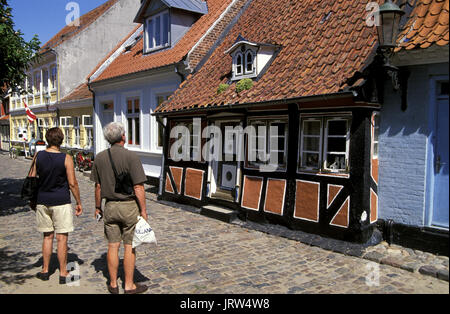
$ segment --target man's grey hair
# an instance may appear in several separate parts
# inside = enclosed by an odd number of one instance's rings
[[[103,133],[106,140],[112,145],[121,141],[122,140],[122,136],[125,134],[125,130],[123,124],[119,122],[111,122],[103,128]]]

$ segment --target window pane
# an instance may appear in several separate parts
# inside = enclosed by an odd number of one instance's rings
[[[236,63],[236,74],[242,74],[243,70],[243,65],[242,56],[240,55],[238,55]]]
[[[159,124],[158,125],[158,144],[157,142],[158,147],[162,147],[163,145],[163,131],[164,131],[163,127]]]
[[[157,47],[161,45],[161,18],[159,15],[155,20],[155,46]]]
[[[331,154],[327,154],[327,159],[326,168],[333,170],[344,170],[346,169],[345,156],[343,155]]]
[[[253,56],[251,52],[248,52],[246,56],[246,71],[248,72],[252,72],[253,70]]]
[[[133,119],[129,118],[128,121],[128,144],[131,145],[133,144]]]
[[[304,125],[303,134],[306,135],[320,135],[320,130],[321,122],[319,121],[304,121]]]
[[[133,109],[132,104],[133,106],[133,102],[132,100],[128,100],[127,103],[127,113],[129,114],[133,113]]]
[[[169,16],[167,13],[163,15],[163,45],[164,45],[168,44],[169,28]]]
[[[319,153],[303,153],[302,156],[301,167],[305,167],[317,169],[319,168]]]
[[[148,22],[147,31],[148,44],[148,48],[150,48],[150,49],[154,47],[154,42],[153,25],[154,24],[153,20],[149,20]]]
[[[318,137],[304,137],[303,140],[303,150],[310,151],[319,152],[320,146],[320,138]]]
[[[140,122],[139,118],[134,119],[135,121],[135,143],[133,144],[137,145],[140,145]]]
[[[345,120],[338,121],[334,120],[335,121],[328,121],[328,135],[343,135],[343,136],[347,134],[347,121]]]
[[[140,111],[140,101],[139,99],[135,99],[134,102],[134,113],[139,113]]]
[[[328,152],[346,152],[346,138],[328,138],[328,144],[327,148]]]

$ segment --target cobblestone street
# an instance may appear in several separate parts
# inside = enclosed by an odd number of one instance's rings
[[[333,252],[282,237],[246,228],[237,224],[228,224],[201,215],[179,204],[156,202],[155,187],[147,186],[147,205],[150,223],[155,230],[158,241],[157,248],[137,249],[136,280],[149,285],[148,293],[155,294],[243,294],[354,293],[449,293],[449,285],[447,281],[374,261]],[[93,217],[94,205],[94,186],[81,172],[77,175],[83,202],[84,215],[75,219],[75,231],[69,237],[69,262],[77,262],[81,280],[74,285],[59,285],[56,254],[54,254],[51,266],[55,272],[47,283],[35,278],[35,274],[41,269],[42,261],[41,253],[42,235],[37,232],[35,225],[35,215],[20,198],[20,188],[31,161],[20,159],[12,160],[3,152],[0,156],[0,294],[19,293],[107,293],[106,287],[107,275],[106,256],[107,244],[103,234],[103,223],[97,223]],[[447,267],[448,277],[448,257],[441,260]]]

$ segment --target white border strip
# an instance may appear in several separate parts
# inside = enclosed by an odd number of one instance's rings
[[[329,208],[339,194],[342,190],[345,187],[341,185],[328,184],[327,187],[327,209],[329,209]],[[337,193],[329,203],[329,196],[330,188],[331,186],[338,187],[340,187],[339,191]]]
[[[348,196],[337,212],[332,219],[330,223],[330,225],[339,227],[344,228],[348,228],[349,224],[349,220],[350,206],[350,196]],[[337,224],[333,224],[333,222],[338,214],[340,214],[340,213],[344,206],[347,202],[348,200],[347,218],[347,226],[345,226]]]
[[[369,220],[371,224],[377,221],[378,221],[378,215],[379,209],[378,196],[372,188],[370,188],[370,213]],[[371,220],[372,212],[372,207],[371,209],[372,203],[372,192],[375,195],[376,199],[376,208],[377,206],[376,214],[377,212],[376,218],[375,220]]]

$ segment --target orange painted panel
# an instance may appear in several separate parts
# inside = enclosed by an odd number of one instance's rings
[[[179,194],[181,193],[181,187],[183,171],[183,168],[174,167],[170,167],[170,171],[171,171],[176,187],[178,195]]]
[[[378,208],[378,197],[376,193],[371,189],[370,190],[370,205],[371,203],[370,210],[370,223],[377,221],[378,217],[378,212],[377,214]]]
[[[320,188],[320,184],[315,182],[301,181],[297,181],[296,196],[296,203],[295,208],[294,217],[297,218],[318,222],[319,218],[319,202]]]
[[[185,182],[185,195],[196,199],[201,200],[202,196],[203,181],[203,177],[204,171],[200,170],[192,169],[188,168],[186,171]]]
[[[261,196],[261,192],[263,183],[263,179],[258,177],[252,177],[244,176],[244,184],[242,202],[242,207],[255,210],[259,210],[259,205]]]
[[[264,210],[267,212],[276,213],[274,214],[282,215],[283,213],[284,202],[286,185],[286,180],[268,179],[267,185],[265,205]]]
[[[338,211],[332,220],[330,224],[333,225],[346,228],[348,227],[350,203],[350,198],[348,197],[344,203]]]
[[[173,187],[168,174],[166,174],[166,178],[165,191],[171,193],[175,193],[173,189]]]
[[[327,208],[329,208],[331,204],[334,200],[335,198],[343,188],[343,186],[337,185],[328,185],[328,193]]]
[[[372,159],[372,165],[371,167],[372,177],[377,185],[378,183],[379,165],[379,159]]]

